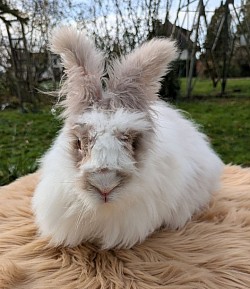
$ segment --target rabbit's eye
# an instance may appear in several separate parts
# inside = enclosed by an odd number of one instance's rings
[[[77,143],[77,147],[80,151],[82,149],[81,144],[81,142],[78,138]]]
[[[132,145],[133,151],[137,150],[139,146],[139,139],[140,138],[137,137],[133,138],[132,143]]]

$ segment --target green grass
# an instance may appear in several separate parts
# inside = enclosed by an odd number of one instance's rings
[[[208,135],[214,148],[219,154],[225,163],[240,164],[244,166],[250,166],[250,98],[246,99],[220,99],[186,102],[181,102],[176,106],[188,112],[191,118],[201,125],[201,130]]]
[[[34,114],[32,113],[27,113],[23,114],[16,110],[0,111],[0,129],[1,133],[0,146],[0,185],[8,183],[21,176],[34,171],[38,166],[38,160],[49,147],[59,128],[59,122],[48,110],[46,111]]]
[[[232,78],[227,80],[226,91],[226,96],[235,97],[237,98],[242,97],[249,97],[250,95],[250,78]],[[193,81],[194,86],[193,87],[192,95],[195,97],[200,97],[204,96],[207,98],[208,96],[213,97],[220,95],[221,89],[221,84],[220,82],[218,83],[216,88],[213,88],[212,82],[210,79],[206,79],[194,78]],[[187,79],[185,78],[181,78],[181,95],[184,96],[186,95],[186,91]]]
[[[0,129],[1,133],[0,142],[0,185],[4,185],[25,174],[32,172],[37,169],[37,161],[49,147],[56,135],[60,127],[59,121],[51,114],[48,109],[36,114],[29,113],[23,114],[15,110],[0,111]],[[200,124],[202,129],[209,137],[213,146],[225,163],[229,163],[240,164],[246,166],[250,166],[250,152],[249,148],[250,140],[250,98],[238,98],[236,99],[216,99],[198,100],[190,102],[182,101],[177,104],[177,107],[188,112],[187,116],[191,118]]]

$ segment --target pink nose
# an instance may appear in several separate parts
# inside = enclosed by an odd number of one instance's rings
[[[97,189],[98,193],[103,197],[105,202],[107,202],[108,195],[109,195],[112,190],[103,190]]]
[[[102,198],[106,203],[108,201],[108,197],[113,191],[120,183],[122,179],[117,170],[111,170],[107,168],[101,168],[97,171],[91,172],[87,177],[88,182],[89,182],[96,191]]]

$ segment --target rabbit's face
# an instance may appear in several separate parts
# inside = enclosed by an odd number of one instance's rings
[[[116,201],[129,183],[132,177],[135,177],[146,149],[144,138],[146,137],[149,141],[149,136],[152,132],[152,126],[150,120],[144,112],[130,112],[123,109],[120,109],[114,112],[109,112],[94,110],[85,113],[75,121],[73,125],[69,126],[70,138],[72,142],[71,148],[75,166],[79,173],[77,179],[77,183],[84,192],[87,192],[88,196],[97,203],[101,204]]]

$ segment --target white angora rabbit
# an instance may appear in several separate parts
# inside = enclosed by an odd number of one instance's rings
[[[196,212],[208,204],[212,193],[218,188],[220,176],[223,166],[222,162],[210,147],[205,136],[197,130],[196,126],[171,107],[159,100],[157,95],[162,77],[167,73],[169,63],[177,56],[175,43],[166,39],[154,39],[146,43],[129,54],[115,61],[104,72],[104,56],[84,34],[71,28],[63,27],[54,32],[51,48],[54,53],[60,54],[65,70],[66,77],[60,91],[63,108],[64,125],[52,147],[43,158],[41,168],[41,178],[34,194],[32,205],[41,236],[50,236],[52,244],[74,246],[86,241],[94,242],[102,248],[111,248],[116,247],[129,248],[137,242],[141,242],[156,229],[162,226],[172,229],[181,228],[191,217]]]

